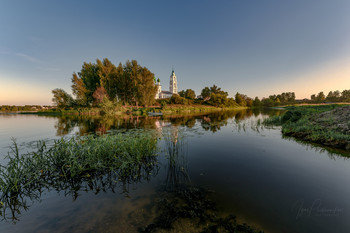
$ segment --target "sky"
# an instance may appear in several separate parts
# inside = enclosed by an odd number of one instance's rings
[[[52,89],[61,88],[71,93],[71,73],[80,71],[83,62],[94,62],[98,59],[108,58],[116,65],[135,58],[141,65],[150,69],[161,82],[163,90],[168,90],[171,71],[174,66],[179,90],[192,89],[198,94],[206,86],[216,85],[227,91],[232,98],[236,92],[259,98],[290,91],[295,92],[298,99],[309,98],[311,94],[336,90],[350,89],[350,0],[224,0],[218,1],[194,0],[178,1],[150,0],[96,1],[34,0],[30,1],[0,0],[0,105],[21,105],[30,104],[51,105]]]

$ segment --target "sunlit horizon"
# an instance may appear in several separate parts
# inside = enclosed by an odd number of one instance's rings
[[[327,95],[329,91],[350,89],[350,15],[347,10],[350,6],[349,1],[309,1],[277,2],[273,1],[259,2],[232,1],[217,3],[204,0],[201,4],[184,1],[143,3],[134,4],[129,2],[101,4],[92,2],[87,3],[78,1],[62,3],[50,3],[40,0],[33,3],[5,1],[0,10],[0,29],[3,33],[0,42],[0,105],[52,105],[52,89],[61,88],[71,94],[71,78],[73,72],[79,72],[84,62],[94,62],[98,59],[108,58],[116,65],[127,60],[136,59],[140,65],[145,66],[160,79],[164,90],[169,89],[169,77],[173,66],[178,77],[178,90],[194,89],[196,95],[200,95],[201,90],[214,84],[226,91],[231,98],[238,92],[253,98],[257,96],[261,98],[284,92],[295,92],[297,100],[307,98],[322,91]]]

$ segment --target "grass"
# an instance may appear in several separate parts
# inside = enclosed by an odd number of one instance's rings
[[[138,181],[151,175],[156,164],[157,140],[149,134],[131,133],[127,134],[104,135],[99,137],[93,136],[76,137],[69,139],[64,139],[56,140],[53,145],[49,146],[43,141],[38,141],[36,151],[21,154],[17,144],[15,140],[7,157],[8,162],[7,165],[0,165],[0,202],[1,215],[6,216],[6,210],[10,208],[12,215],[12,220],[17,220],[16,214],[20,213],[20,208],[27,208],[26,202],[28,199],[39,198],[44,189],[48,190],[65,191],[77,198],[79,190],[94,190],[97,194],[100,190],[113,189],[120,183],[124,186],[132,182]]]
[[[281,116],[275,116],[267,118],[263,123],[266,125],[275,125],[282,126],[282,132],[284,136],[292,136],[303,140],[317,143],[329,146],[343,149],[347,149],[350,144],[350,135],[330,128],[329,125],[336,123],[331,117],[325,120],[321,123],[317,120],[320,116],[321,113],[334,110],[345,105],[317,105],[313,106],[306,106],[290,107],[286,107],[287,112],[286,112]]]

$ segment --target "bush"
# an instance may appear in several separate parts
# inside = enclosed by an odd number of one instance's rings
[[[171,98],[170,99],[170,103],[175,104],[188,104],[188,100],[184,98],[179,96],[180,95],[173,94]]]
[[[286,123],[288,121],[292,122],[296,122],[304,115],[299,111],[287,111],[282,117],[281,119],[282,123]]]

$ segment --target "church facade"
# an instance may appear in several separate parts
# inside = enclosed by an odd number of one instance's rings
[[[156,95],[156,97],[154,98],[159,99],[169,98],[174,94],[178,94],[177,83],[177,79],[174,70],[172,70],[172,73],[170,77],[169,87],[169,91],[162,91],[161,88],[160,82],[159,80],[157,84],[156,82],[156,86],[158,87]]]

